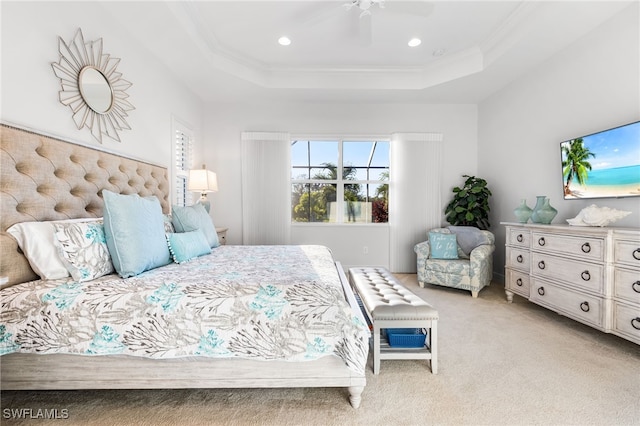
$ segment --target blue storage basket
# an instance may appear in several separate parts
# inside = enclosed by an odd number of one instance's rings
[[[421,328],[405,328],[403,329],[386,329],[387,339],[391,347],[418,348],[422,348],[425,344],[426,335]]]

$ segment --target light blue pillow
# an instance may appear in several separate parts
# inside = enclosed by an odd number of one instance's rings
[[[121,277],[125,278],[137,275],[145,271],[170,263],[171,259],[165,236],[163,213],[157,197],[147,197],[143,198],[135,194],[129,195],[117,194],[107,190],[103,190],[104,208],[104,226],[106,241],[114,268]]]
[[[449,234],[434,232],[429,232],[430,253],[430,257],[434,259],[458,259],[456,234]]]
[[[202,231],[208,243],[210,248],[215,248],[220,245],[217,233],[213,222],[208,213],[200,203],[190,206],[172,206],[172,222],[177,233],[181,233],[198,230]]]
[[[182,233],[170,233],[166,234],[169,249],[172,255],[174,262],[179,263],[184,263],[203,255],[211,253],[211,249],[202,231],[198,230]]]

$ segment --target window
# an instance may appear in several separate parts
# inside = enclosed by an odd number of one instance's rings
[[[389,140],[350,140],[338,139],[336,140],[292,140],[291,148],[292,221],[296,223],[313,222],[336,223],[388,223]]]
[[[174,153],[175,157],[175,176],[174,180],[175,186],[174,193],[176,205],[183,206],[189,204],[187,188],[188,178],[189,171],[192,165],[192,160],[193,138],[190,130],[174,121],[174,125],[175,149]]]

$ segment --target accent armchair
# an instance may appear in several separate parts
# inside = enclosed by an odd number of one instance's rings
[[[417,255],[417,274],[419,285],[424,288],[426,283],[471,291],[472,297],[476,298],[480,290],[491,283],[493,275],[493,253],[495,249],[495,236],[490,232],[473,227],[461,226],[451,226],[447,228],[438,228],[428,231],[429,239],[416,245],[414,249]]]

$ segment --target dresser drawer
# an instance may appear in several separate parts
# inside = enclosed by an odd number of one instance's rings
[[[513,268],[529,273],[530,257],[530,252],[527,250],[511,247],[506,247],[506,253],[507,267]]]
[[[507,243],[508,245],[520,247],[528,249],[530,246],[531,234],[529,230],[516,228],[508,228]]]
[[[569,256],[573,259],[582,260],[599,261],[603,261],[604,257],[604,240],[600,238],[584,237],[579,237],[551,234],[539,232],[532,233],[532,242],[531,246],[532,250],[554,253]]]
[[[619,264],[627,265],[633,267],[640,268],[640,242],[619,240],[614,241],[614,261]]]
[[[568,285],[577,289],[583,289],[600,294],[604,294],[604,265],[595,264],[557,257],[547,254],[537,253],[533,252],[531,255],[532,268],[531,266],[532,275],[544,278],[551,281],[561,281]]]
[[[630,302],[640,304],[640,271],[629,269],[616,268],[614,274],[614,297],[621,298],[627,300]]]
[[[615,302],[614,305],[613,332],[616,334],[640,344],[640,307],[634,307]]]
[[[524,297],[529,298],[530,280],[528,272],[524,272],[511,269],[506,269],[506,289],[511,291]]]
[[[533,278],[531,283],[530,300],[541,305],[545,306],[562,313],[567,316],[589,324],[602,329],[604,326],[603,303],[603,299],[582,293],[575,292],[544,281]]]

